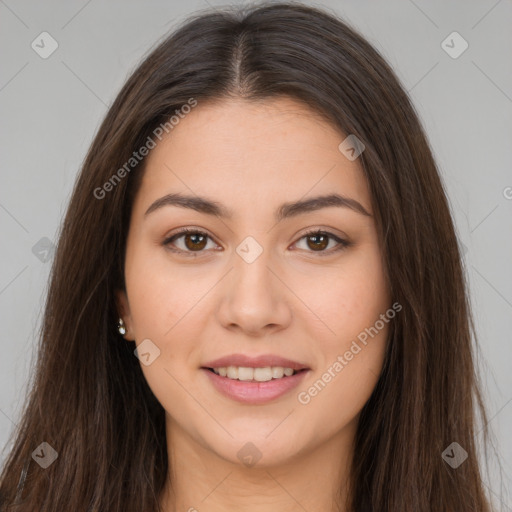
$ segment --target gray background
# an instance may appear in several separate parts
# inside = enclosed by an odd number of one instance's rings
[[[173,1],[26,1],[0,0],[0,37],[2,50],[0,72],[1,145],[0,232],[2,239],[0,274],[0,449],[4,447],[19,415],[34,361],[35,336],[40,325],[51,258],[47,246],[53,243],[82,159],[109,105],[144,53],[189,14],[212,5],[224,5],[213,0]],[[512,57],[512,4],[511,0],[453,1],[325,1],[310,4],[331,8],[360,30],[391,64],[409,92],[426,129],[446,185],[461,242],[466,249],[464,258],[481,348],[481,371],[490,421],[505,471],[504,488],[512,488],[512,373],[509,366],[512,359],[512,259]],[[47,59],[41,58],[30,45],[45,30],[58,42],[58,49]],[[512,510],[512,499],[504,494],[494,470],[495,459],[491,457],[491,473],[487,484],[504,510]],[[466,51],[453,59],[441,44],[455,30],[470,44]],[[448,44],[461,49],[459,40]]]

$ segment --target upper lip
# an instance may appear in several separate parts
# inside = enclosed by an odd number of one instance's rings
[[[309,367],[305,364],[282,357],[270,354],[261,355],[253,357],[242,354],[232,354],[205,363],[202,367],[207,368],[218,368],[231,366],[256,368],[269,367],[280,367],[289,368],[296,370],[309,369]]]

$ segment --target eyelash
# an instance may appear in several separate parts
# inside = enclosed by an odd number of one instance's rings
[[[299,240],[299,241],[312,235],[323,235],[334,240],[339,244],[334,249],[317,251],[308,251],[306,252],[316,253],[323,257],[338,252],[351,246],[353,244],[346,240],[340,238],[332,233],[316,229],[313,229],[303,234]],[[170,244],[177,239],[187,234],[193,234],[204,235],[212,240],[212,238],[206,233],[197,229],[183,228],[164,240],[162,245],[166,246],[169,251],[182,254],[196,258],[198,254],[205,252],[205,250],[195,251],[186,251],[179,249],[171,248]]]

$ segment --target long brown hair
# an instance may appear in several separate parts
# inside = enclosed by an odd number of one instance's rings
[[[118,318],[114,290],[124,288],[124,258],[131,206],[143,174],[144,162],[126,168],[134,151],[143,146],[158,127],[188,103],[241,97],[249,101],[286,95],[306,103],[346,135],[353,134],[366,145],[359,161],[370,189],[381,246],[393,298],[404,307],[392,324],[383,370],[372,395],[360,415],[352,470],[349,509],[355,512],[488,512],[490,508],[484,493],[475,439],[477,418],[487,425],[475,367],[474,331],[458,244],[445,192],[426,137],[415,110],[390,66],[358,32],[329,12],[296,3],[271,3],[197,13],[154,49],[129,78],[109,110],[89,150],[77,180],[61,230],[52,270],[34,377],[0,482],[0,509],[11,511],[55,511],[60,510],[126,512],[156,511],[167,472],[164,411],[149,388],[133,351],[136,344],[123,341],[116,328]],[[455,441],[469,457],[455,469],[444,460],[441,453]],[[57,460],[44,470],[31,455],[36,449],[49,451],[46,442],[59,454]]]

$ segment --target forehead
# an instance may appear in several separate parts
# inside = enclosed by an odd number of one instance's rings
[[[170,132],[166,134],[146,158],[146,166],[137,201],[146,204],[166,193],[179,191],[212,197],[230,205],[232,209],[262,206],[272,202],[280,203],[284,200],[294,200],[304,196],[335,192],[353,197],[371,211],[368,188],[357,159],[350,162],[337,147],[347,137],[307,106],[289,97],[255,102],[237,99],[203,103],[199,102],[189,113],[183,116]]]

